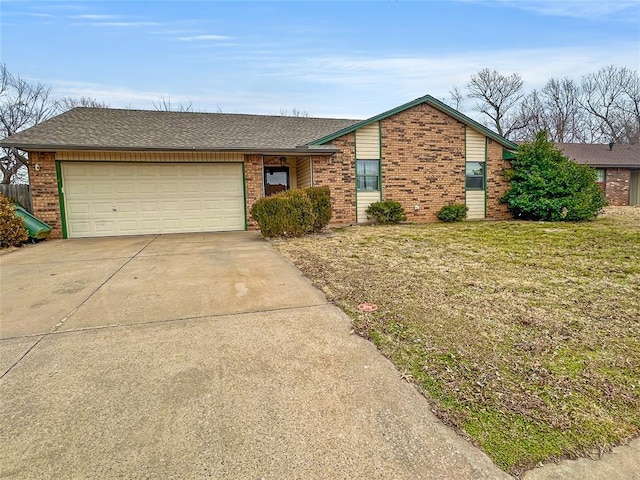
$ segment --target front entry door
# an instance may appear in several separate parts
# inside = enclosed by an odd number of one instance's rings
[[[270,166],[264,166],[264,173],[265,195],[269,196],[289,189],[289,167],[281,166],[276,167]]]

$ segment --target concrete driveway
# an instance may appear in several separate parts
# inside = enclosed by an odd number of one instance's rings
[[[482,453],[435,419],[425,399],[366,341],[350,333],[350,320],[331,304],[295,268],[254,232],[155,236],[49,241],[0,256],[1,291],[0,358],[0,478],[170,478],[174,479],[225,478],[305,479],[322,478],[490,479],[509,478]]]

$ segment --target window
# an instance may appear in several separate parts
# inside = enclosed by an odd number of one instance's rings
[[[358,191],[375,191],[379,190],[379,160],[356,160],[356,182]]]
[[[483,162],[466,162],[466,190],[484,190],[484,185],[485,181],[484,179],[485,163]]]
[[[606,172],[605,169],[596,169],[596,180],[597,182],[604,191],[605,188],[606,176]]]
[[[265,195],[269,196],[289,189],[289,167],[276,167],[264,166],[264,173]]]

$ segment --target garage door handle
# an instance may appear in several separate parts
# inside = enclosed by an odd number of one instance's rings
[[[112,208],[113,213],[114,212],[118,211],[117,210],[115,206],[113,207]]]

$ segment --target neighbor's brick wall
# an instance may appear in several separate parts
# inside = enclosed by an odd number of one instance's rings
[[[605,179],[605,197],[608,204],[612,206],[625,206],[629,205],[630,169],[607,169]]]
[[[246,198],[246,212],[247,224],[249,229],[257,229],[258,227],[257,223],[251,218],[250,211],[251,207],[257,200],[263,196],[263,176],[262,155],[245,155],[244,158],[245,178]]]
[[[396,200],[402,204],[406,212],[408,221],[424,222],[437,220],[436,214],[445,204],[465,202],[464,184],[465,178],[465,125],[426,104],[420,104],[381,121],[382,142],[382,196],[384,200]],[[415,205],[419,206],[419,210],[414,210]]]
[[[62,238],[62,226],[58,190],[58,186],[55,159],[55,152],[29,152],[29,180],[32,198],[33,214],[38,218],[51,226],[52,230],[49,236],[50,239]],[[39,164],[40,169],[37,172],[34,165]]]
[[[510,185],[504,174],[506,169],[511,168],[510,163],[502,158],[503,147],[489,138],[487,148],[487,159],[486,214],[487,218],[502,220],[512,218],[506,205],[500,203],[500,199],[508,190]]]
[[[331,200],[333,211],[331,224],[351,224],[356,222],[355,172],[355,133],[350,133],[336,139],[331,143],[342,151],[330,157],[320,156],[312,157],[313,171],[313,186],[329,186],[331,193]]]

